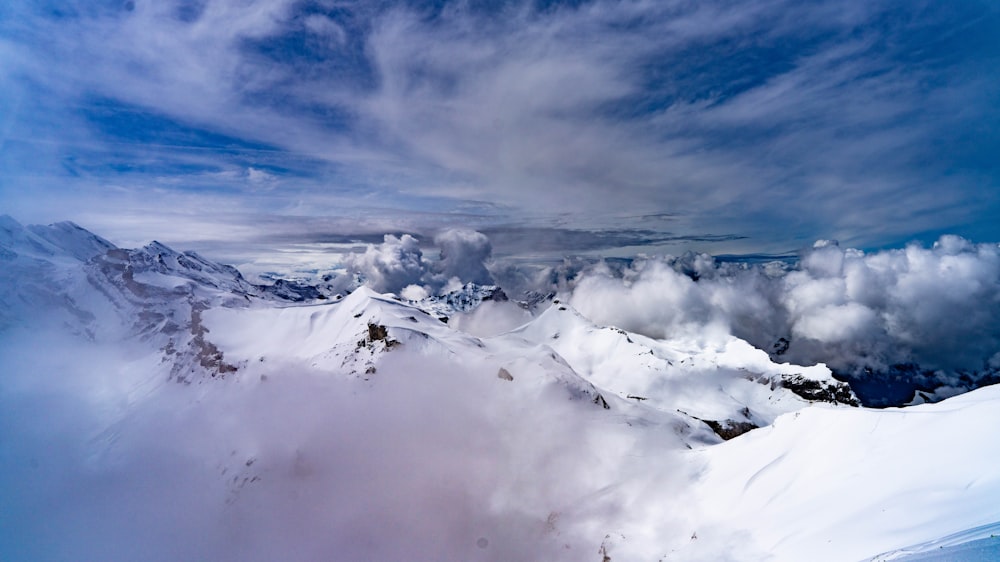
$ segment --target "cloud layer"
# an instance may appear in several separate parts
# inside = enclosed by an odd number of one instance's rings
[[[678,236],[736,234],[753,239],[743,251],[788,251],[821,237],[867,247],[954,232],[979,239],[997,239],[996,109],[999,12],[985,3],[869,2],[663,2],[505,3],[492,7],[463,3],[136,0],[127,2],[11,3],[0,14],[0,59],[5,67],[0,128],[0,204],[27,221],[70,218],[118,237],[124,219],[169,213],[155,237],[176,242],[218,225],[217,209],[227,209],[229,234],[246,238],[263,217],[282,217],[291,231],[300,216],[376,217],[385,222],[412,212],[438,229],[448,217],[464,228],[510,225],[670,232]]]
[[[761,266],[717,262],[708,256],[691,254],[680,258],[638,260],[619,272],[603,264],[580,274],[573,284],[570,301],[593,320],[657,337],[689,337],[709,329],[729,332],[794,363],[824,362],[845,372],[859,372],[866,367],[881,372],[896,364],[916,363],[926,370],[977,371],[996,367],[996,353],[1000,351],[1000,245],[976,244],[955,236],[943,236],[929,248],[914,243],[904,248],[867,253],[843,248],[832,242],[819,242],[801,257],[797,268],[776,262]]]

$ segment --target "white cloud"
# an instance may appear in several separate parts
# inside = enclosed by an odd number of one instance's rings
[[[362,276],[366,285],[379,292],[405,292],[410,296],[456,290],[466,283],[491,284],[493,280],[486,266],[490,261],[492,249],[488,238],[480,232],[458,229],[448,229],[439,233],[434,239],[434,245],[439,252],[437,260],[425,258],[419,241],[413,236],[406,234],[398,236],[387,234],[381,244],[369,244],[363,253],[349,253],[343,259],[343,264],[349,272]]]
[[[777,0],[738,6],[713,2],[624,3],[607,1],[539,12],[521,4],[500,9],[503,17],[481,13],[465,5],[449,5],[436,16],[400,7],[333,5],[324,13],[305,11],[298,2],[220,0],[206,3],[196,18],[179,18],[179,2],[136,2],[133,11],[94,8],[85,2],[63,3],[72,17],[54,18],[29,6],[11,6],[14,32],[0,39],[0,55],[11,67],[10,106],[21,113],[3,124],[6,138],[32,144],[31,154],[51,157],[32,170],[11,169],[10,176],[37,182],[87,147],[114,148],[78,115],[96,96],[200,128],[277,148],[285,159],[328,163],[336,173],[297,170],[275,186],[287,199],[256,198],[250,212],[289,213],[288,198],[317,213],[336,212],[342,202],[330,194],[349,185],[412,209],[470,200],[496,203],[536,224],[568,212],[582,228],[620,226],[621,217],[652,210],[684,215],[670,227],[753,235],[760,249],[779,250],[818,236],[835,236],[848,243],[881,244],[931,229],[973,228],[968,217],[997,205],[988,190],[948,166],[966,155],[941,152],[933,142],[970,127],[993,110],[974,50],[957,52],[954,67],[935,66],[906,48],[917,41],[936,14],[891,1],[802,4]],[[58,174],[41,182],[47,189],[102,213],[92,197],[61,186],[64,182],[106,184],[105,169],[88,178]],[[143,196],[149,177],[115,178]],[[39,204],[6,189],[2,197],[36,209]],[[245,186],[235,177],[216,189],[243,194]],[[975,26],[971,10],[954,15],[957,25]],[[208,151],[199,164],[227,158]],[[192,203],[185,212],[206,213]],[[311,172],[324,181],[303,181]],[[13,102],[30,99],[38,108]],[[150,150],[141,137],[133,144]]]
[[[317,14],[312,14],[303,19],[303,25],[311,32],[332,42],[334,47],[343,47],[347,40],[347,31],[333,19]]]
[[[378,292],[394,292],[410,285],[420,284],[426,273],[426,265],[417,239],[407,233],[399,237],[387,233],[382,244],[376,245],[369,245],[363,254],[348,254],[343,262],[347,269],[364,275],[367,285]]]
[[[994,244],[973,244],[956,236],[943,237],[929,249],[912,243],[904,249],[867,253],[822,243],[802,256],[799,269],[775,275],[759,267],[743,268],[719,263],[702,272],[698,282],[677,271],[683,265],[677,260],[654,259],[639,262],[619,275],[602,266],[583,273],[572,289],[573,306],[600,323],[615,325],[656,337],[690,335],[720,326],[768,351],[781,336],[792,341],[785,358],[798,363],[826,362],[839,369],[866,367],[884,369],[893,364],[915,362],[927,369],[982,370],[1000,347],[1000,248]]]
[[[503,302],[487,301],[482,303],[470,312],[454,314],[449,320],[449,325],[455,328],[478,337],[492,337],[512,330],[532,320],[532,313],[509,300]]]
[[[812,309],[796,321],[791,328],[792,334],[796,337],[800,337],[833,344],[874,334],[877,330],[878,323],[876,314],[870,309],[860,304],[852,302],[840,305],[828,305]]]
[[[489,239],[481,233],[469,230],[449,229],[440,233],[434,238],[434,242],[440,252],[440,258],[436,268],[440,274],[447,278],[457,277],[465,282],[472,282],[482,284],[490,284],[492,279],[486,265],[492,256],[492,249]]]
[[[624,329],[662,338],[681,332],[694,331],[712,321],[712,309],[704,289],[689,278],[676,272],[659,259],[639,263],[634,269],[626,270],[624,278],[618,279],[608,270],[600,267],[584,274],[573,290],[571,304],[582,313],[600,323],[618,326]]]
[[[426,287],[414,284],[412,284],[405,287],[400,291],[399,295],[402,299],[410,301],[419,301],[428,298],[430,295]]]

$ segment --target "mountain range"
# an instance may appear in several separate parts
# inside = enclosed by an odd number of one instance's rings
[[[344,294],[296,280],[251,283],[235,268],[155,242],[138,249],[123,249],[71,222],[27,227],[4,215],[0,220],[0,428],[0,489],[11,498],[0,519],[0,559],[429,560],[879,560],[1000,554],[1000,475],[995,468],[1000,448],[987,432],[1000,420],[1000,390],[989,386],[932,404],[880,409],[863,407],[853,389],[823,364],[794,365],[731,334],[710,331],[660,339],[593,322],[558,295],[519,302],[497,286],[469,283],[415,301],[360,286]],[[489,335],[462,328],[487,305],[525,319],[516,328]]]

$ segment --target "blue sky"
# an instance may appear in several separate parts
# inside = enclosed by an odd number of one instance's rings
[[[793,251],[823,237],[870,249],[954,233],[980,241],[1000,241],[1000,10],[994,2],[853,1],[467,2],[383,2],[215,0],[13,1],[0,6],[0,210],[24,222],[76,221],[122,244],[157,239],[205,245],[273,240],[320,240],[344,233],[411,232],[428,235],[444,227],[465,226],[530,245],[531,237],[570,251],[651,245],[674,252],[689,248],[716,253]]]

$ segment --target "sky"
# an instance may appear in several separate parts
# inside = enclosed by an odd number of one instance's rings
[[[269,0],[13,0],[0,5],[0,210],[25,223],[73,220],[121,245],[133,246],[157,239],[217,256],[236,246],[376,240],[384,233],[410,233],[428,241],[447,227],[477,230],[489,236],[496,254],[665,251],[676,254],[688,249],[718,254],[789,253],[830,238],[852,247],[879,249],[956,234],[980,243],[1000,240],[1000,59],[1000,6],[990,1],[852,0],[826,1],[364,2]]]

